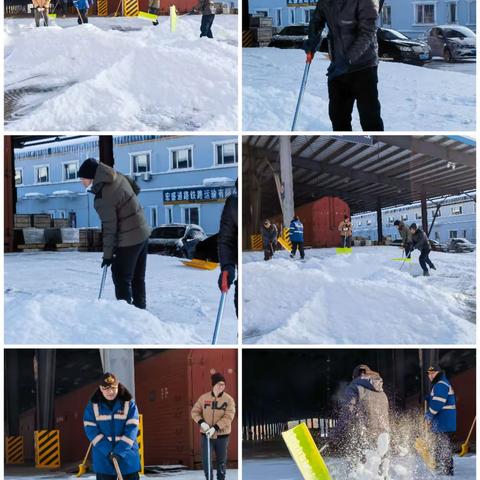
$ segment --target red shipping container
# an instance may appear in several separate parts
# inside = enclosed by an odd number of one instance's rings
[[[140,412],[143,416],[144,429],[145,465],[184,465],[191,468],[199,468],[201,463],[199,427],[193,421],[190,414],[191,408],[200,395],[211,390],[210,375],[218,371],[225,376],[227,384],[226,390],[238,403],[237,370],[237,349],[179,349],[167,350],[135,364],[135,379],[136,385],[135,398]],[[61,460],[63,465],[73,462],[80,463],[88,448],[88,441],[83,430],[83,412],[88,401],[98,386],[93,383],[55,398],[55,428],[60,429],[61,445]],[[33,451],[34,409],[21,414],[20,424],[21,434],[25,434],[28,452]],[[228,459],[230,466],[238,466],[238,421],[235,417],[230,438]]]
[[[338,230],[338,226],[344,218],[345,214],[350,216],[350,209],[347,203],[337,197],[324,197],[320,199],[301,206],[295,209],[295,213],[300,219],[304,226],[304,236],[305,244],[314,247],[336,247],[340,246],[341,242],[340,234]]]

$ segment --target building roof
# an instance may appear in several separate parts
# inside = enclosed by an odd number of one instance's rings
[[[318,136],[291,136],[291,144],[295,205],[299,206],[325,196],[338,196],[349,204],[352,213],[376,210],[379,201],[382,208],[407,204],[420,200],[423,192],[430,198],[448,195],[456,195],[476,189],[476,144],[474,140],[464,137],[440,135],[410,136],[377,135],[373,136]],[[252,187],[250,183],[253,177],[259,183],[262,193],[262,210],[270,215],[281,211],[274,179],[274,172],[280,172],[279,155],[279,136],[243,136],[243,186],[246,199]]]

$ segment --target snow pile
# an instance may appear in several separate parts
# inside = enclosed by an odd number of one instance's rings
[[[206,186],[221,185],[230,184],[234,184],[236,179],[232,179],[228,177],[213,177],[211,178],[207,178],[203,180],[203,185]]]
[[[475,76],[456,72],[447,72],[391,62],[381,62],[379,66],[379,94],[382,107],[382,116],[386,130],[415,130],[422,131],[434,129],[440,131],[475,130],[476,107],[475,96]],[[243,50],[243,116],[244,130],[290,130],[292,123],[305,64],[305,53],[298,49],[249,48]],[[331,131],[331,125],[328,114],[328,96],[326,72],[329,62],[323,54],[317,54],[312,64],[297,125],[297,130]],[[355,107],[353,117],[353,130],[361,130],[357,112]]]
[[[242,477],[245,480],[301,480],[302,477],[293,460],[284,458],[277,458],[273,459],[244,459],[242,463],[243,464]],[[392,461],[389,472],[389,480],[446,480],[453,477],[441,476],[434,476],[425,466],[418,456],[414,455],[410,455],[403,457],[397,457]],[[459,478],[463,480],[476,480],[476,455],[471,455],[464,457],[455,457],[455,478]],[[335,480],[350,478],[351,470],[347,464],[343,459],[336,458],[324,457],[326,463],[329,469],[331,477]],[[371,477],[365,476],[361,480],[371,480]]]
[[[177,258],[149,255],[147,261],[147,311],[142,311],[124,302],[115,300],[113,283],[109,272],[101,301],[97,300],[101,276],[101,253],[61,252],[42,252],[29,254],[5,254],[5,344],[161,344],[170,345],[210,343],[212,337],[220,295],[217,284],[218,272],[184,267]],[[228,295],[219,340],[223,344],[236,344],[237,321],[233,304],[233,292]]]
[[[74,475],[69,475],[56,472],[42,472],[40,473],[36,472],[32,474],[22,474],[17,467],[14,474],[10,475],[8,473],[8,468],[5,474],[5,480],[20,480],[24,479],[33,480],[43,480],[65,478],[71,478],[72,480],[78,478]],[[162,472],[161,477],[167,479],[172,478],[184,480],[204,480],[204,475],[202,470],[185,470],[184,471],[166,472]],[[238,476],[238,470],[234,470],[228,469],[226,477],[230,480],[237,480]],[[81,478],[89,480],[92,480],[96,478],[95,474],[91,473],[85,473]],[[145,474],[147,475],[142,475],[142,478],[159,478],[159,474],[153,475]]]
[[[336,344],[430,344],[437,343],[452,344],[473,343],[475,336],[475,254],[453,254],[432,252],[430,257],[438,269],[427,278],[422,277],[417,251],[412,255],[413,260],[400,270],[401,262],[391,261],[401,255],[397,247],[358,247],[349,255],[335,255],[335,249],[307,249],[305,262],[290,260],[287,252],[277,252],[273,260],[265,262],[261,252],[243,254],[243,334],[245,343]]]
[[[199,38],[200,16],[186,16],[178,19],[176,33],[169,32],[169,17],[161,17],[159,26],[154,28],[151,22],[135,18],[92,18],[90,24],[78,26],[75,19],[57,19],[55,27],[35,28],[32,20],[6,19],[5,24],[5,111],[8,130],[89,130],[130,131],[165,130],[237,130],[237,16],[217,15],[213,26],[214,40]]]

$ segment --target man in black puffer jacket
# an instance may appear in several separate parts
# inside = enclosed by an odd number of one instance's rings
[[[427,264],[431,269],[436,270],[435,266],[428,256],[431,250],[429,240],[425,232],[419,229],[415,223],[412,223],[409,228],[411,234],[411,238],[412,242],[411,251],[416,249],[420,251],[419,263],[423,271],[423,276],[430,276]]]
[[[322,32],[327,24],[329,31],[328,39],[331,62],[327,72],[329,96],[329,115],[334,131],[352,131],[351,114],[356,100],[362,128],[365,131],[384,131],[377,86],[378,50],[377,36],[378,0],[319,0],[309,25],[309,37],[305,44],[305,50],[308,56],[312,57],[319,46]]]
[[[232,194],[227,199],[221,217],[219,234],[218,235],[218,256],[221,268],[221,272],[218,281],[219,287],[222,292],[227,291],[234,282],[235,288],[234,300],[236,312],[238,317],[238,287],[236,278],[236,273],[238,246],[238,198],[237,194]]]

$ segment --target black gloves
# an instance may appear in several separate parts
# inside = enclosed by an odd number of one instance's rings
[[[316,37],[309,37],[308,39],[304,40],[303,47],[304,50],[306,54],[312,54],[312,58],[319,46],[319,39]]]
[[[220,290],[224,293],[228,291],[235,279],[235,266],[231,265],[225,265],[222,269],[218,281],[218,285]]]
[[[113,258],[109,258],[107,259],[103,258],[102,261],[101,268],[104,268],[106,266],[111,266],[113,262]]]

